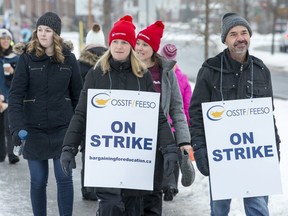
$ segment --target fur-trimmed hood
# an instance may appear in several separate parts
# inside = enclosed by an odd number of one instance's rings
[[[27,51],[28,44],[23,42],[18,42],[20,43],[16,43],[13,47],[13,52],[18,55],[20,55]],[[74,47],[73,43],[70,41],[64,41],[63,44],[63,50],[67,49],[68,50],[71,52],[73,51]]]
[[[81,63],[88,64],[90,66],[94,66],[99,59],[107,50],[107,48],[105,47],[91,46],[90,48],[89,46],[85,48],[84,49],[81,53],[79,57],[79,62]]]

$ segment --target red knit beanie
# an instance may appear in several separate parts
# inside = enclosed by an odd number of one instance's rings
[[[125,40],[125,41],[129,42],[133,49],[135,48],[136,42],[135,27],[132,21],[133,21],[133,18],[129,15],[125,15],[125,16],[121,18],[116,22],[114,24],[109,34],[109,39],[108,44],[110,45],[113,40],[118,39]]]
[[[154,51],[155,52],[157,52],[159,49],[160,44],[164,29],[164,25],[162,21],[159,20],[152,24],[146,28],[140,31],[137,36],[137,39],[140,39],[144,41],[150,45]]]

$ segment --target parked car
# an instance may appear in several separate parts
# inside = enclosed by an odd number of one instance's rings
[[[280,52],[288,52],[288,29],[280,35],[279,44]]]

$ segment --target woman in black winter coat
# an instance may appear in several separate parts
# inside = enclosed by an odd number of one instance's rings
[[[84,86],[80,96],[78,104],[64,139],[63,148],[61,157],[62,169],[70,176],[73,168],[75,168],[75,158],[84,133],[86,129],[86,121],[87,89],[115,89],[154,92],[152,78],[150,74],[143,63],[137,58],[133,49],[136,43],[135,34],[135,27],[130,16],[125,16],[115,23],[109,35],[109,49],[99,60],[93,69],[90,70],[86,76]],[[100,201],[97,215],[102,216],[140,216],[140,191],[131,189],[111,188],[97,188],[97,195]],[[168,173],[172,174],[174,166],[178,160],[177,153],[177,147],[173,148],[175,141],[166,118],[160,107],[158,130],[158,135],[156,155],[156,160],[163,157],[166,158],[166,162],[171,165],[170,169],[164,169]],[[163,162],[160,166],[159,162],[155,162],[154,186],[158,182],[162,182],[163,174]],[[101,172],[99,176],[101,179]]]
[[[29,133],[24,148],[23,156],[28,162],[31,180],[31,202],[34,215],[41,216],[47,215],[47,206],[46,189],[48,178],[48,160],[53,159],[55,177],[57,184],[57,198],[59,211],[59,215],[72,215],[73,207],[73,186],[72,177],[64,175],[61,168],[60,159],[63,139],[74,111],[77,104],[82,86],[82,81],[77,61],[70,48],[65,44],[60,36],[61,30],[61,21],[57,14],[51,12],[47,12],[37,20],[36,31],[33,32],[32,38],[27,46],[16,45],[18,49],[23,52],[19,59],[11,86],[9,100],[9,117],[13,142],[16,146],[22,144],[17,134],[21,129],[25,129]]]

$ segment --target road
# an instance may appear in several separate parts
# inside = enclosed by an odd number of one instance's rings
[[[29,172],[27,163],[28,162],[21,157],[20,162],[14,165],[10,165],[7,160],[0,164],[0,216],[33,216],[31,207],[29,190],[30,182]],[[163,216],[191,216],[191,211],[193,211],[193,205],[189,202],[185,202],[188,197],[197,199],[197,195],[194,191],[193,187],[196,185],[203,185],[203,181],[204,177],[198,173],[198,170],[195,171],[197,175],[195,181],[191,187],[185,189],[179,184],[179,193],[172,202],[163,202]],[[74,205],[73,216],[91,216],[96,215],[96,211],[98,208],[98,201],[87,201],[82,199],[80,179],[81,161],[81,153],[76,156],[77,169],[73,170],[74,194]],[[54,178],[53,164],[50,159],[49,168],[49,176],[47,190],[47,216],[55,216],[59,215],[58,213],[55,177]],[[197,211],[201,210],[201,214],[194,211],[196,216],[209,216],[209,204],[203,208]],[[208,184],[207,179],[205,179],[206,185]]]

